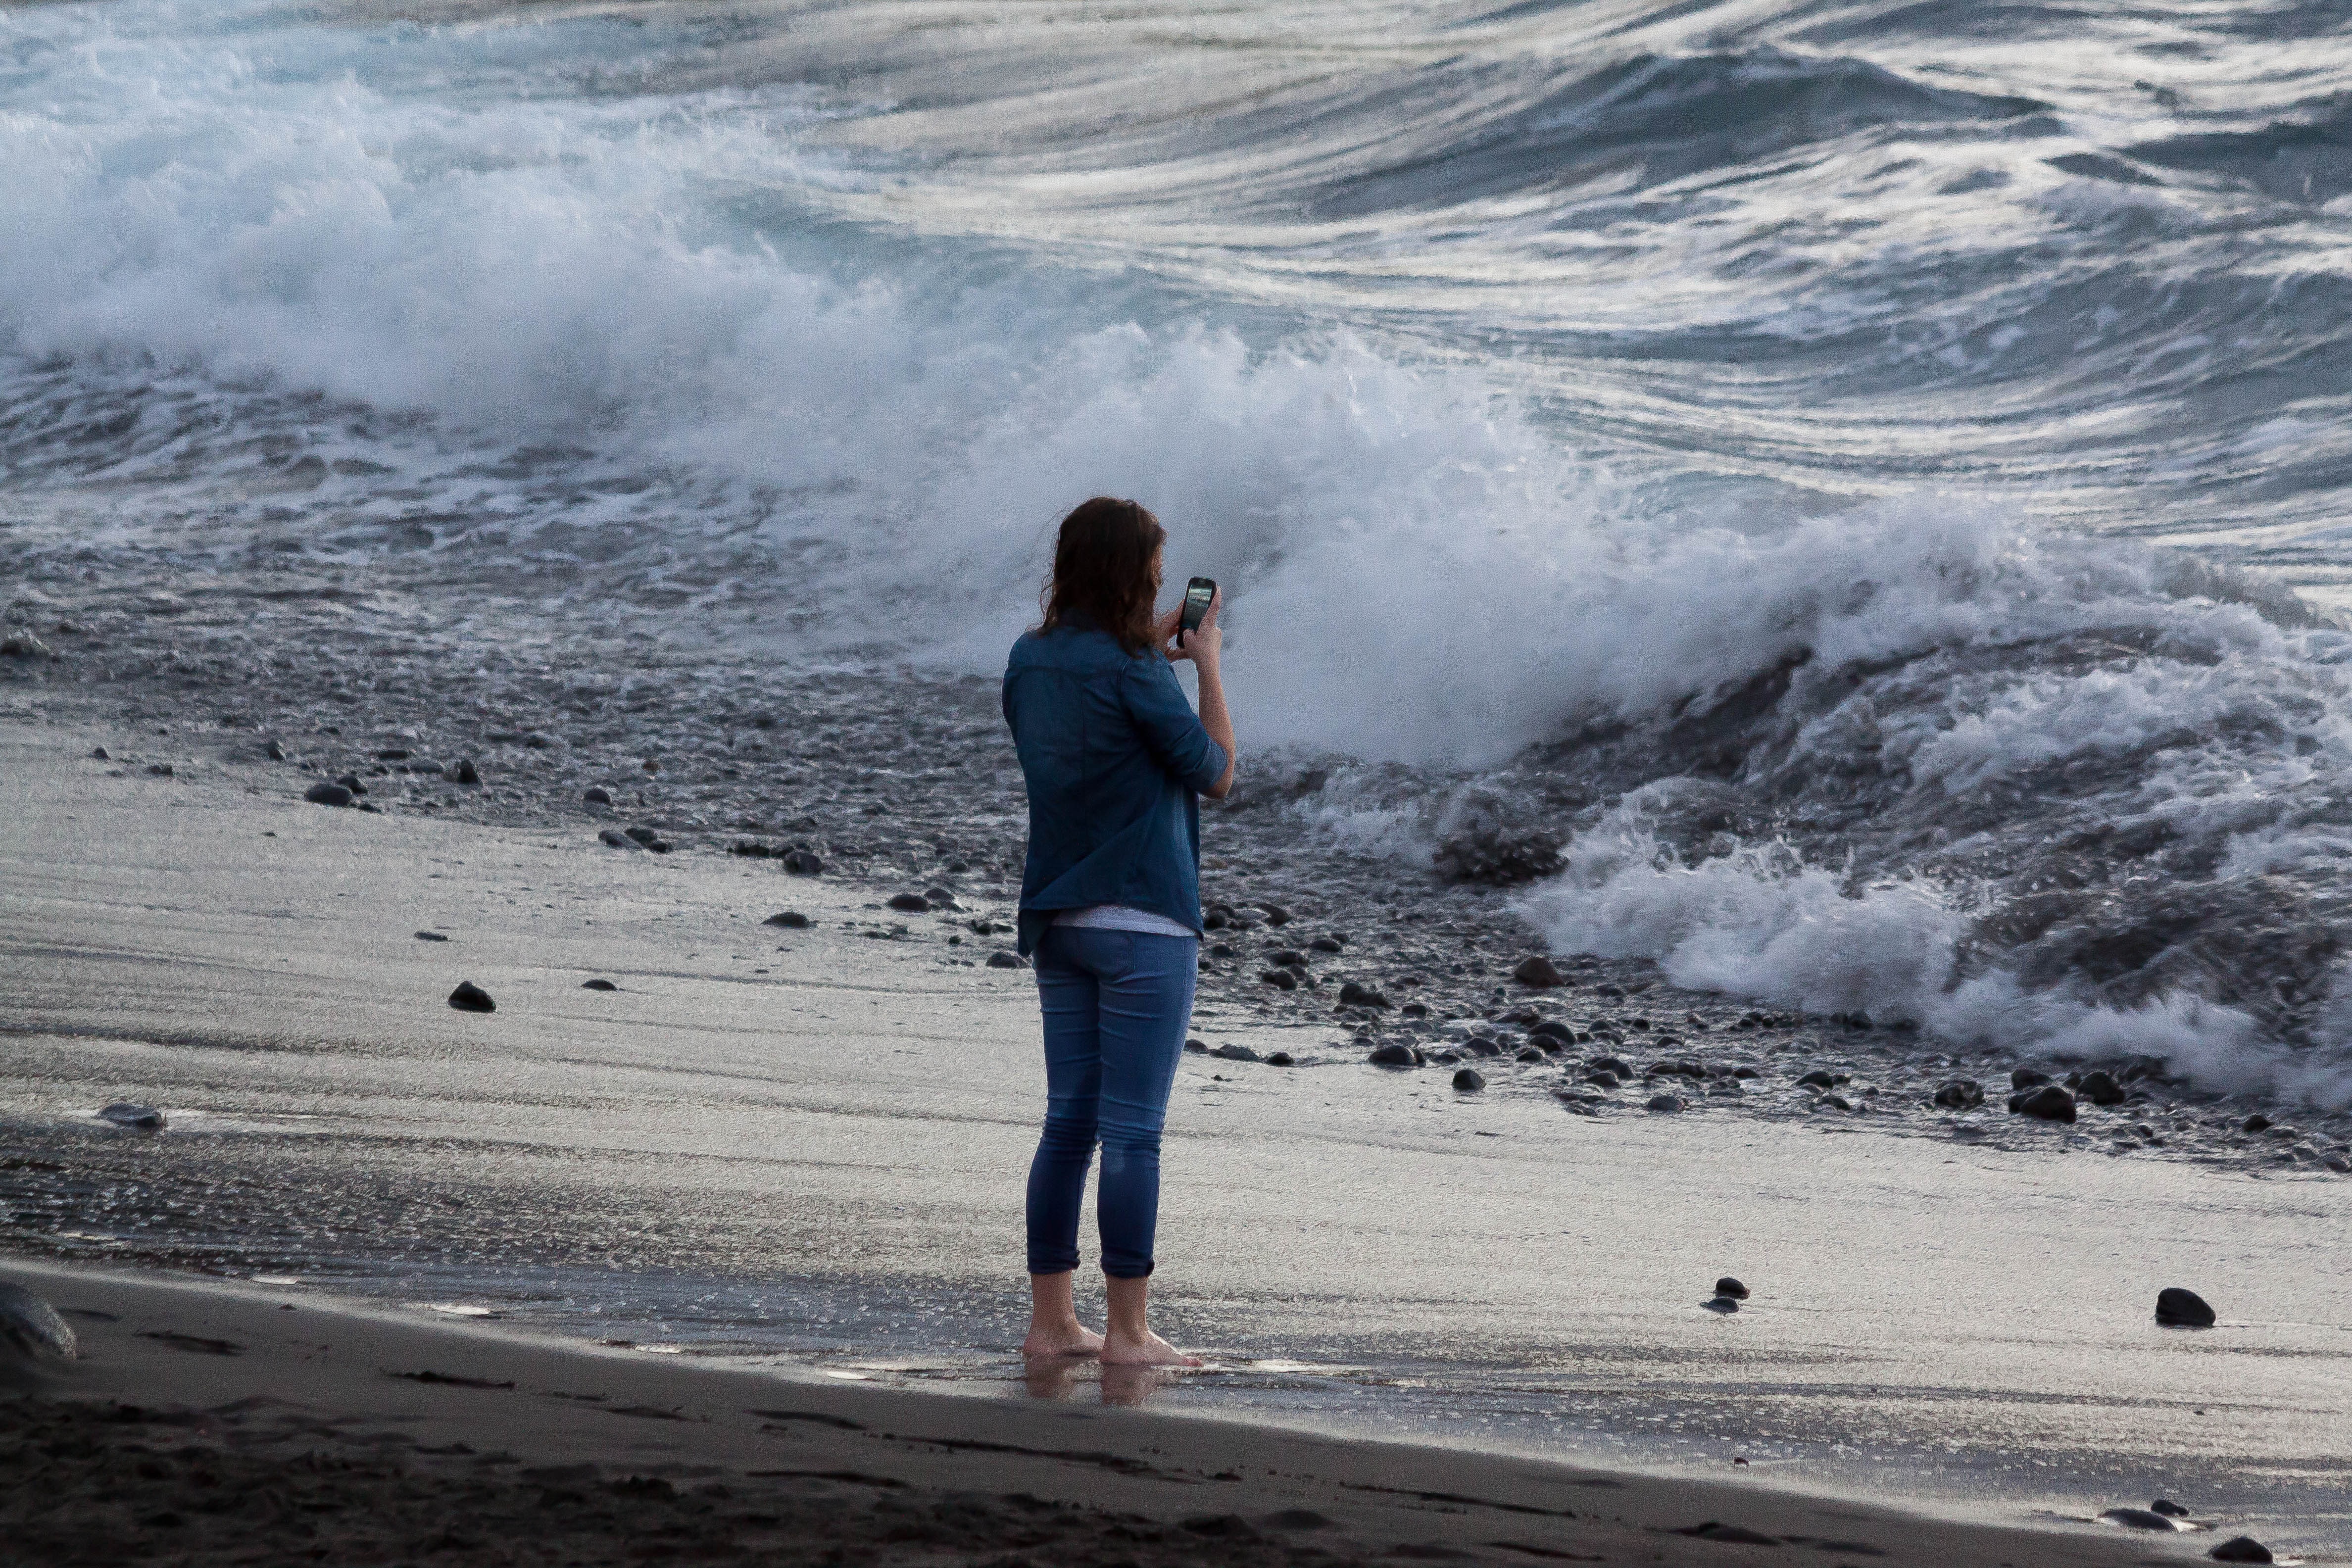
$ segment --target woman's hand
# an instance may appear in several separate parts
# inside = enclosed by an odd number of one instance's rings
[[[1168,656],[1171,661],[1189,659],[1201,668],[1215,668],[1221,657],[1222,634],[1219,623],[1223,595],[1221,586],[1213,597],[1211,605],[1200,626],[1189,634],[1180,631],[1181,606],[1160,618],[1162,640],[1169,644]]]

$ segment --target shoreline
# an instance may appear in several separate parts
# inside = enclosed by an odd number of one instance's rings
[[[1798,1549],[1805,1561],[1874,1559],[1967,1565],[2147,1563],[2150,1542],[2094,1528],[2042,1530],[1923,1516],[1755,1486],[1618,1474],[1448,1448],[1336,1438],[1116,1408],[974,1400],[733,1370],[435,1322],[331,1298],[6,1262],[0,1273],[64,1310],[82,1342],[82,1361],[42,1376],[36,1399],[88,1412],[67,1446],[51,1431],[24,1437],[52,1444],[41,1492],[0,1490],[0,1517],[36,1562],[112,1478],[137,1468],[139,1497],[104,1502],[131,1516],[116,1561],[204,1562],[238,1539],[243,1561],[299,1562],[410,1533],[407,1550],[446,1563],[565,1561],[633,1559],[632,1540],[688,1538],[698,1557],[724,1562],[774,1548],[786,1528],[823,1531],[842,1562],[978,1561],[1013,1546],[1046,1550],[1055,1563],[1300,1562],[1398,1556],[1496,1562],[1569,1559],[1702,1564],[1740,1560],[1760,1544]],[[241,1469],[279,1517],[263,1544],[215,1493]],[[566,1540],[587,1514],[595,1536]]]
[[[16,837],[0,863],[0,945],[26,976],[0,1034],[5,1252],[102,1256],[475,1303],[528,1328],[749,1355],[915,1389],[1005,1390],[1017,1217],[1002,1203],[1034,1141],[1034,1006],[1024,975],[956,963],[943,943],[869,938],[880,920],[850,887],[805,888],[809,929],[768,932],[770,872],[709,857],[597,856],[560,834],[402,822],[163,780],[92,778],[55,736],[0,735]],[[1171,1118],[1167,1323],[1217,1366],[1154,1397],[1166,1409],[1696,1473],[1734,1461],[1858,1496],[2080,1517],[2166,1495],[2307,1550],[2352,1541],[2332,1436],[2352,1401],[2340,1315],[2336,1185],[2171,1161],[2125,1161],[1738,1117],[1582,1119],[1503,1072],[1483,1095],[1308,1050],[1292,1068],[1187,1056]],[[2183,1282],[2212,1295],[2225,1329],[2186,1338],[2147,1321],[2154,1289]],[[152,1099],[172,1119],[160,1134],[106,1128],[89,1113],[117,1098]],[[1707,1281],[1732,1271],[1758,1289],[1737,1317],[1705,1310]],[[501,1010],[467,1016],[443,1001],[458,977],[486,984]],[[1299,1043],[1262,1025],[1220,1037]]]

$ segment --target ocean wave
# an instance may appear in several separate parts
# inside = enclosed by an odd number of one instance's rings
[[[1735,53],[1636,57],[1604,68],[1548,78],[1512,67],[1444,65],[1360,109],[1361,127],[1316,122],[1317,139],[1358,145],[1332,174],[1317,163],[1305,199],[1318,216],[1360,217],[1394,208],[1458,204],[1606,182],[1613,191],[1637,191],[1718,171],[1744,170],[1743,177],[1791,152],[1885,126],[1918,128],[2015,121],[2048,107],[2033,100],[1929,87],[1860,58],[1805,56],[1761,46]]]

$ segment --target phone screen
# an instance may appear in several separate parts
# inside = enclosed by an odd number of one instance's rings
[[[1206,616],[1216,594],[1216,584],[1213,580],[1203,577],[1194,577],[1190,581],[1184,596],[1179,629],[1188,632],[1197,629]]]

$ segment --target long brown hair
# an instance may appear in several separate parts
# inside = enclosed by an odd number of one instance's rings
[[[1129,655],[1139,654],[1151,646],[1154,603],[1158,585],[1152,567],[1167,534],[1154,514],[1134,500],[1097,496],[1077,505],[1061,521],[1052,573],[1044,588],[1042,631],[1052,632],[1078,617],[1113,637]]]

